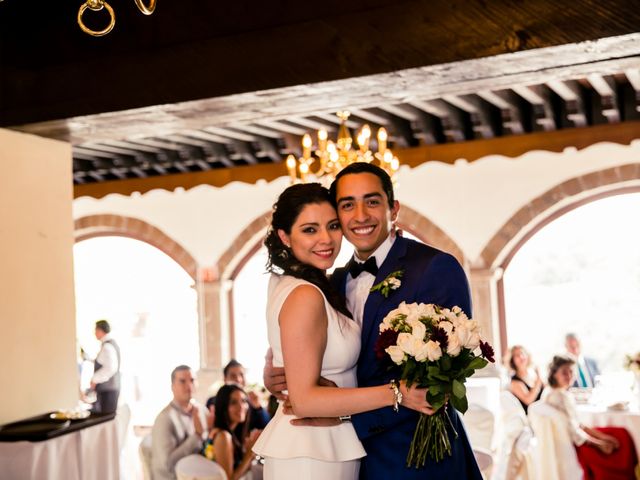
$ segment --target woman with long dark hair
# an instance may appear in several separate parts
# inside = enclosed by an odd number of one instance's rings
[[[215,418],[213,428],[205,445],[205,456],[210,459],[216,461],[225,471],[229,480],[237,480],[250,470],[252,461],[254,457],[251,448],[259,435],[259,431],[248,432],[248,412],[249,408],[246,395],[243,389],[235,384],[228,384],[221,387],[216,395],[215,406]]]
[[[322,427],[301,427],[290,425],[291,416],[284,415],[282,404],[254,447],[254,451],[265,458],[265,480],[312,479],[353,480],[358,479],[359,460],[365,453],[350,422],[339,422],[339,417],[399,404],[426,413],[433,413],[426,401],[425,391],[394,382],[376,387],[356,388],[356,365],[360,351],[360,326],[352,320],[344,299],[332,287],[325,273],[333,264],[340,250],[342,234],[336,211],[331,203],[328,190],[318,184],[301,184],[289,187],[280,196],[274,206],[271,226],[265,241],[269,256],[268,270],[272,272],[269,288],[267,311],[268,333],[275,366],[284,366],[288,388],[288,397],[295,415],[299,417],[332,417],[336,419],[333,425]],[[320,386],[321,377],[333,381],[339,388]]]
[[[537,367],[532,371],[532,366],[531,357],[528,351],[521,345],[513,345],[510,350],[507,362],[513,373],[509,387],[509,391],[519,400],[526,413],[530,404],[540,399],[544,386]]]

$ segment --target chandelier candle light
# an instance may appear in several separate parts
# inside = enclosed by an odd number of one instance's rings
[[[378,151],[374,154],[369,149],[371,137],[371,128],[366,124],[361,128],[356,137],[357,148],[352,148],[353,141],[346,124],[350,111],[341,111],[336,114],[341,120],[337,141],[328,140],[328,132],[324,129],[319,130],[317,136],[318,140],[317,149],[312,156],[312,140],[309,134],[304,135],[302,141],[302,156],[297,159],[293,154],[287,157],[286,163],[291,183],[301,182],[318,181],[324,184],[330,184],[336,174],[348,165],[355,162],[375,162],[393,178],[399,167],[399,160],[387,146],[388,135],[384,128],[380,128],[377,133],[377,141]],[[314,162],[318,162],[316,166],[311,167]]]

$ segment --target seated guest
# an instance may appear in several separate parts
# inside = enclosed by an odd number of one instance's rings
[[[176,480],[175,465],[180,459],[188,455],[200,452],[207,432],[206,428],[207,422],[205,409],[192,399],[195,386],[195,380],[191,369],[185,365],[180,365],[171,372],[171,386],[173,394],[173,399],[160,413],[155,420],[152,430],[152,446],[151,450],[152,476],[154,480]]]
[[[248,407],[246,394],[239,385],[233,383],[221,387],[216,396],[214,426],[205,445],[204,453],[207,458],[217,462],[225,471],[229,480],[235,480],[240,478],[250,470],[252,461],[255,456],[251,450],[261,431],[255,430],[249,432],[247,420]]]
[[[612,480],[633,479],[635,467],[637,463],[637,455],[632,438],[624,428],[610,427],[593,428],[580,424],[577,415],[574,399],[568,391],[574,380],[574,360],[567,356],[555,356],[550,364],[548,380],[550,388],[545,390],[543,397],[543,401],[560,411],[568,419],[569,432],[573,442],[576,447],[578,459],[584,471],[584,478],[588,480]]]
[[[537,366],[532,373],[531,366],[531,357],[525,348],[520,345],[514,345],[511,349],[507,360],[509,367],[513,373],[511,379],[509,390],[520,402],[526,413],[530,404],[540,399],[542,394],[543,384]]]
[[[262,406],[256,393],[252,391],[246,392],[250,408],[249,417],[249,431],[256,429],[261,430],[265,428],[271,417],[263,406]],[[246,389],[245,371],[243,365],[233,358],[225,367],[223,371],[225,384],[235,383],[244,389]]]
[[[205,406],[208,414],[207,417],[207,426],[208,432],[212,430],[215,417],[215,403],[216,397],[212,396],[207,399]]]
[[[601,374],[596,359],[583,355],[580,341],[575,333],[568,333],[565,337],[565,347],[567,351],[567,355],[574,360],[575,364],[574,368],[575,372],[574,381],[571,387],[589,388],[595,386],[595,377]]]

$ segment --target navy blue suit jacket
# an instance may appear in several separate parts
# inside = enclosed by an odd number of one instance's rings
[[[468,283],[463,269],[453,256],[413,240],[397,237],[388,255],[380,267],[374,284],[383,281],[391,272],[403,270],[400,288],[392,290],[386,299],[380,292],[374,292],[369,295],[364,308],[361,351],[357,368],[358,385],[363,387],[386,384],[393,378],[399,378],[399,371],[391,371],[375,357],[374,346],[379,334],[379,325],[384,317],[402,302],[433,303],[450,308],[457,305],[471,318],[471,304]],[[459,435],[457,439],[451,431],[452,456],[436,463],[429,459],[423,469],[406,468],[406,458],[418,418],[417,412],[402,407],[398,413],[389,407],[352,416],[352,420],[357,433],[367,453],[362,463],[360,478],[368,480],[411,479],[443,480],[454,479],[482,479],[459,414],[450,409],[450,417]],[[347,272],[345,268],[335,269],[332,279],[334,286],[345,295]]]

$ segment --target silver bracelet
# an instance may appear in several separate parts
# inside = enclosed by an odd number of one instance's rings
[[[403,398],[403,396],[400,390],[399,384],[394,378],[390,383],[390,388],[393,392],[394,398],[393,408],[395,412],[399,412],[399,406],[402,402]]]
[[[347,422],[351,422],[351,415],[346,415],[344,416],[340,416],[338,417],[341,422],[343,423]]]

